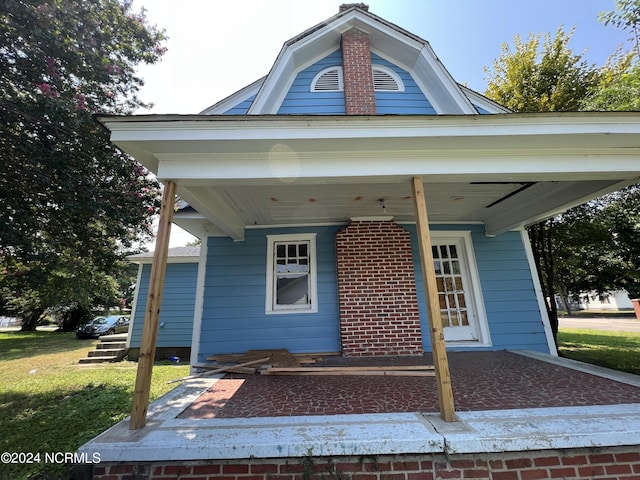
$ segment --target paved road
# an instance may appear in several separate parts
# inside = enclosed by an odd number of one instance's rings
[[[632,318],[615,318],[611,317],[589,318],[566,317],[559,319],[559,328],[592,329],[610,331],[640,332],[640,320]]]

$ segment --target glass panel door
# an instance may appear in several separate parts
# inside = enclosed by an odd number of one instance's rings
[[[437,284],[440,312],[446,341],[469,341],[478,339],[477,318],[474,308],[468,272],[468,266],[461,239],[440,239],[434,238],[432,249]]]

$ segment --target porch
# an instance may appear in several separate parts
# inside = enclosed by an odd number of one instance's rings
[[[180,386],[150,407],[147,425],[140,430],[130,430],[127,419],[83,446],[80,451],[89,454],[100,453],[101,465],[95,467],[96,478],[108,474],[110,466],[142,466],[146,469],[189,462],[246,464],[261,459],[298,464],[303,458],[354,457],[393,455],[396,460],[404,456],[463,455],[506,459],[504,452],[520,452],[516,456],[536,452],[554,456],[573,453],[620,451],[637,453],[640,437],[640,378],[548,355],[525,351],[496,351],[492,352],[450,352],[449,357],[458,422],[444,422],[439,415],[435,381],[434,377],[292,377],[227,375],[223,377],[191,380]],[[408,358],[336,359],[332,362],[375,362],[407,364]],[[640,475],[640,453],[630,464]],[[429,355],[411,358],[429,364]]]

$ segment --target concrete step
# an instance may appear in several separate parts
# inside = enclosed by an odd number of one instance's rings
[[[114,362],[122,360],[127,354],[126,344],[127,334],[120,334],[101,336],[95,350],[88,352],[88,357],[79,360],[79,363],[87,364],[88,363],[95,363]]]
[[[99,363],[112,362],[117,361],[118,357],[116,356],[90,356],[85,358],[81,358],[79,361],[80,364],[92,364]]]
[[[117,341],[118,342],[126,342],[128,335],[127,333],[120,333],[122,334],[104,335],[99,337],[99,340],[103,342]]]
[[[104,343],[98,343],[95,347],[99,350],[112,350],[117,349],[119,350],[126,349],[126,342],[106,342]]]
[[[113,356],[117,357],[124,356],[126,350],[122,349],[101,349],[88,352],[88,357],[109,357]]]

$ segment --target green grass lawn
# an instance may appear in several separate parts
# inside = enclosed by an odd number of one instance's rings
[[[137,364],[125,361],[111,364],[79,365],[77,360],[87,356],[87,352],[93,349],[97,341],[77,340],[72,333],[44,332],[23,333],[19,332],[0,333],[0,356],[2,368],[0,379],[0,452],[35,453],[75,452],[79,446],[129,415],[133,393]],[[72,465],[49,464],[42,461],[27,465],[14,465],[0,464],[0,479],[67,479]],[[167,381],[188,375],[189,366],[165,364],[154,366],[151,393],[151,400],[158,398],[179,384],[168,385]]]
[[[622,332],[581,329],[561,329],[558,335],[559,349],[562,356],[576,360],[634,374],[640,375],[640,333]]]
[[[2,368],[0,379],[0,452],[39,453],[75,452],[79,446],[129,415],[132,400],[137,364],[126,361],[112,364],[90,365],[79,365],[77,361],[94,348],[96,341],[78,340],[70,333],[44,332],[25,333],[9,332],[0,334],[0,356]],[[589,330],[562,329],[559,334],[560,352],[566,357],[640,375],[640,334]],[[37,462],[29,465],[12,465],[0,464],[0,480],[39,479],[67,479],[71,466]],[[167,381],[187,375],[189,366],[164,365],[154,366],[151,396],[152,401],[178,384],[167,385]]]

